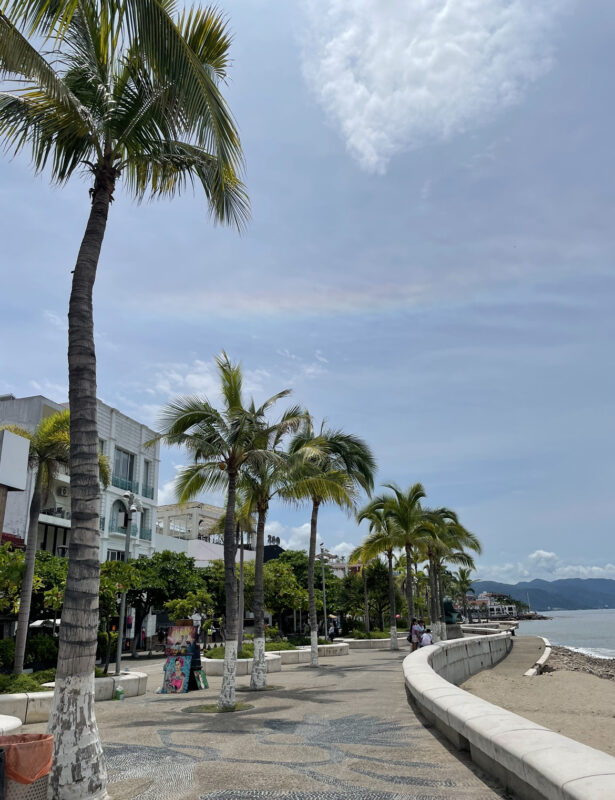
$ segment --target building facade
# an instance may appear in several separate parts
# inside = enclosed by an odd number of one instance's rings
[[[100,516],[100,560],[124,560],[127,501],[126,494],[133,493],[140,512],[133,513],[130,535],[130,557],[149,556],[154,552],[154,542],[159,462],[159,443],[147,447],[147,442],[155,437],[154,431],[97,399],[97,416],[100,452],[108,458],[111,472],[111,484],[101,491]],[[63,556],[67,555],[70,538],[71,515],[70,496],[70,475],[67,467],[61,467],[47,495],[43,497],[38,529],[38,548]],[[43,418],[66,409],[67,404],[59,404],[43,396],[17,398],[12,395],[0,396],[0,424],[16,424],[32,432]],[[25,540],[27,536],[29,508],[33,487],[33,476],[30,471],[25,492],[14,492],[8,499],[3,533],[15,535]]]

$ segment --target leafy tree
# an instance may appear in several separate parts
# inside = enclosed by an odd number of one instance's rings
[[[362,490],[369,494],[373,486],[373,476],[375,469],[375,461],[368,445],[358,437],[327,428],[324,421],[316,434],[312,422],[309,418],[290,443],[289,452],[295,458],[297,475],[294,480],[294,496],[311,500],[312,506],[308,563],[308,592],[310,604],[309,613],[311,636],[311,667],[318,667],[318,627],[314,576],[317,535],[318,508],[324,503],[331,502],[349,511],[353,510],[358,491]],[[326,631],[326,619],[323,626]]]
[[[194,559],[182,553],[164,551],[154,554],[149,558],[140,558],[130,562],[135,572],[135,587],[127,592],[128,603],[135,608],[134,633],[132,644],[132,655],[136,658],[136,650],[140,637],[140,633],[143,622],[152,609],[162,609],[169,600],[184,598],[187,594],[204,589],[202,577],[195,569]]]
[[[280,631],[283,631],[284,615],[296,609],[308,610],[308,594],[300,585],[296,578],[290,565],[277,559],[265,563],[263,571],[264,585],[264,600],[266,608],[273,614],[278,616]]]
[[[25,566],[25,555],[23,551],[19,550],[14,550],[10,544],[0,545],[0,612],[5,613],[14,614],[18,611],[20,590]]]
[[[203,588],[195,591],[188,592],[185,597],[178,598],[167,601],[164,606],[172,620],[185,619],[191,618],[194,615],[198,614],[206,618],[212,615],[212,600],[211,596],[207,590]]]
[[[376,620],[381,630],[384,630],[384,616],[391,606],[389,572],[387,567],[380,559],[376,558],[368,563],[364,568],[366,575],[366,581],[368,592],[370,611],[371,616]],[[395,597],[395,607],[401,598],[396,587],[394,587]]]
[[[245,401],[242,389],[242,373],[240,365],[231,363],[223,352],[216,360],[220,382],[223,408],[219,411],[204,397],[180,398],[168,404],[161,413],[159,438],[167,444],[186,447],[194,463],[180,469],[176,481],[176,491],[179,502],[184,502],[194,498],[204,491],[226,487],[227,493],[224,538],[226,637],[224,674],[218,704],[219,709],[233,710],[235,706],[235,685],[237,642],[237,588],[235,570],[236,545],[235,530],[235,513],[237,484],[240,473],[254,466],[279,460],[279,456],[268,449],[264,432],[267,428],[266,415],[278,400],[288,395],[288,389],[269,398],[259,407]]]
[[[0,18],[0,80],[11,82],[12,91],[0,93],[0,134],[9,150],[30,149],[35,170],[49,169],[53,181],[62,184],[85,167],[91,183],[89,191],[90,213],[73,272],[69,311],[68,352],[71,443],[70,447],[72,526],[67,584],[54,699],[48,727],[54,734],[54,761],[50,781],[55,796],[96,800],[105,796],[106,776],[93,710],[93,670],[97,641],[99,563],[97,557],[99,533],[98,437],[96,415],[96,367],[92,304],[93,288],[109,210],[119,180],[134,198],[173,196],[189,183],[201,185],[214,220],[241,226],[246,219],[248,206],[245,191],[238,177],[242,154],[233,120],[217,86],[227,73],[229,40],[222,17],[214,10],[191,9],[177,16],[173,5],[148,1],[135,3],[118,0],[82,0],[78,3],[46,0],[12,0]],[[48,59],[24,34],[43,27],[56,46]],[[73,764],[84,764],[76,780]]]
[[[350,628],[356,627],[354,620],[362,615],[365,616],[365,601],[363,583],[362,578],[356,573],[348,572],[341,580],[341,585],[338,600],[338,607],[342,614],[344,621],[347,617],[351,617]],[[347,627],[345,623],[343,627]]]
[[[110,622],[113,617],[117,616],[122,593],[127,592],[139,585],[139,576],[133,562],[107,561],[102,564],[99,588],[99,614],[101,623],[106,635],[106,645],[104,659],[104,672],[107,673],[111,654],[111,643]]]
[[[225,573],[224,562],[221,560],[214,560],[206,566],[198,570],[199,573],[212,599],[213,613],[215,617],[222,617],[225,610]]]

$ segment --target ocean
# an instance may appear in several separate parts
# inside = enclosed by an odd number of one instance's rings
[[[551,644],[564,646],[576,651],[602,658],[615,658],[615,609],[600,609],[598,610],[563,610],[559,611],[539,612],[546,616],[553,617],[549,620],[519,621],[518,633],[524,635],[536,635],[543,636],[549,640]]]

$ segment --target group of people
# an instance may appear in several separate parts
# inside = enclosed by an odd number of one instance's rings
[[[421,619],[413,618],[409,635],[408,640],[411,644],[411,651],[414,651],[421,647],[427,646],[432,644],[433,640],[430,628],[426,627]]]

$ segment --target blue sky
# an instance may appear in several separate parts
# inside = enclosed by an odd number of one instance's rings
[[[242,134],[253,214],[245,234],[209,226],[202,198],[189,193],[173,203],[134,205],[119,191],[111,212],[95,292],[99,394],[105,401],[151,425],[161,404],[177,394],[199,391],[215,397],[214,355],[224,349],[243,364],[249,389],[259,398],[287,387],[315,416],[366,438],[379,461],[378,482],[425,483],[429,504],[453,507],[484,544],[479,577],[509,580],[531,577],[615,576],[612,552],[615,486],[612,345],[615,331],[613,249],[614,182],[612,89],[614,5],[605,0],[583,3],[566,0],[468,0],[396,3],[391,0],[303,0],[296,4],[226,1],[222,5],[234,33],[233,64],[226,93]],[[33,177],[26,158],[0,159],[2,305],[0,390],[66,399],[66,313],[71,270],[88,212],[87,183],[76,180],[64,189],[49,188],[44,176]],[[344,552],[363,535],[354,522],[335,510],[323,511],[320,530],[327,547]],[[291,546],[305,545],[310,511],[272,508],[269,529]],[[170,500],[170,482],[182,455],[164,452],[161,476],[162,499]]]

